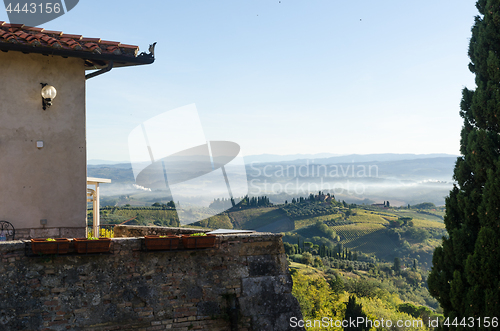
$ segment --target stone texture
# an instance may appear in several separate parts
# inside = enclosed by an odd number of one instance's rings
[[[79,255],[73,254],[56,256],[32,257],[25,255],[26,241],[0,242],[0,281],[3,285],[0,289],[0,330],[7,330],[158,330],[226,330],[257,331],[268,330],[277,331],[290,329],[289,322],[290,317],[302,318],[297,301],[291,294],[292,281],[287,268],[280,234],[248,234],[219,236],[220,244],[218,248],[195,251],[149,252],[142,251],[142,238],[113,238],[113,254],[93,255]]]

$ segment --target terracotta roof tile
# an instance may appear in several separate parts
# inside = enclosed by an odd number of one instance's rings
[[[120,47],[127,48],[138,49],[139,47],[135,45],[120,44]]]
[[[12,28],[10,27],[15,28],[23,28],[24,26],[24,24],[12,24],[6,23],[1,27]]]
[[[61,31],[55,31],[47,30],[43,30],[43,33],[48,34],[56,35],[61,36],[62,36],[63,32]]]
[[[41,32],[45,30],[43,28],[29,27],[24,27],[23,30],[27,30],[37,32]]]
[[[83,58],[88,60],[96,56],[107,56],[101,63],[115,59],[119,62],[115,65],[128,65],[153,63],[154,59],[153,55],[144,53],[138,54],[139,50],[139,46],[125,44],[115,41],[102,40],[101,38],[89,38],[74,34],[66,34],[60,31],[45,30],[41,28],[25,26],[22,24],[10,24],[0,20],[0,50],[16,50],[26,52],[44,53],[55,54],[53,50],[64,50],[64,56],[73,56]],[[74,55],[70,52],[79,52]],[[86,53],[91,54],[87,58]]]
[[[106,51],[110,52],[114,52],[113,53],[117,50],[119,50],[119,47],[117,46],[109,46],[111,47],[107,47],[106,50]]]
[[[122,43],[119,42],[111,41],[100,40],[102,41],[100,43],[105,45],[109,45],[118,46]]]
[[[99,38],[84,38],[86,37],[79,39],[83,42],[94,42],[98,43],[102,40]]]
[[[60,37],[63,38],[70,38],[76,40],[80,40],[82,39],[82,35],[66,34],[63,33]]]
[[[87,43],[82,46],[84,46],[91,50],[93,50],[99,46],[95,43]]]

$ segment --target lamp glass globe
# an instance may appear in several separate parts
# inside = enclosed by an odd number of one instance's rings
[[[57,93],[56,89],[53,86],[47,85],[42,88],[41,94],[44,99],[53,99],[56,97]]]

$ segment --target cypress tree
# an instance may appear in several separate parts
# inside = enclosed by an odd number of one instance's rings
[[[445,317],[458,318],[480,318],[497,316],[500,309],[500,270],[499,266],[500,256],[500,150],[500,0],[480,0],[475,4],[480,14],[476,16],[470,41],[468,54],[470,59],[469,70],[475,74],[476,90],[463,89],[460,107],[460,114],[464,121],[461,133],[461,142],[460,149],[462,156],[457,159],[454,171],[454,179],[456,183],[446,200],[446,210],[444,221],[450,238],[443,238],[442,246],[435,248],[432,269],[428,279],[429,291],[439,302],[444,312]],[[471,327],[466,330],[480,330],[477,324]]]
[[[401,272],[401,261],[399,257],[395,257],[394,262],[393,269],[397,275],[398,274]]]
[[[356,303],[356,296],[350,295],[346,307],[345,315],[344,320],[346,320],[350,323],[345,323],[348,325],[343,327],[344,331],[362,331],[370,329],[364,323],[351,323],[351,321],[356,321],[360,318],[363,318],[364,321],[366,321],[367,317],[365,313],[363,312],[362,308],[362,304]]]

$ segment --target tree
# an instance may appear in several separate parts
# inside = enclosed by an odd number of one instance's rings
[[[308,265],[312,265],[314,260],[312,254],[308,252],[306,252],[302,254],[302,263]]]
[[[295,247],[289,243],[287,242],[286,242],[283,243],[286,256],[287,255],[292,255],[296,253],[295,251]]]
[[[344,290],[344,282],[341,276],[336,273],[335,272],[334,277],[333,277],[328,281],[331,289],[334,293],[336,295],[337,295],[341,294]]]
[[[317,255],[314,259],[313,266],[316,267],[323,267],[323,263],[320,257],[318,256]]]
[[[311,242],[303,242],[303,245],[306,249],[311,250],[313,246],[313,243]]]
[[[500,174],[500,39],[500,7],[497,1],[478,0],[476,6],[480,15],[475,17],[468,53],[470,59],[469,70],[475,74],[476,90],[463,89],[460,107],[460,114],[464,121],[461,133],[460,156],[457,160],[454,171],[454,179],[456,183],[446,199],[446,210],[444,220],[449,238],[442,238],[442,245],[434,250],[432,269],[428,279],[429,291],[439,302],[446,317],[458,318],[469,317],[482,320],[486,317],[497,316],[500,309],[499,273],[500,247]],[[466,330],[477,330],[482,329],[476,325]]]
[[[413,206],[414,209],[435,209],[436,207],[434,203],[428,202],[424,202]]]
[[[345,316],[344,320],[351,321],[356,320],[360,317],[366,320],[367,315],[363,313],[362,309],[362,305],[356,303],[356,296],[350,296],[347,303],[346,307]],[[351,326],[354,324],[349,323],[345,323],[349,325],[343,329],[346,331],[361,331],[370,329],[364,323],[360,323],[355,326]]]
[[[399,274],[401,270],[401,261],[399,257],[396,257],[394,260],[394,262],[393,269],[396,274]]]

